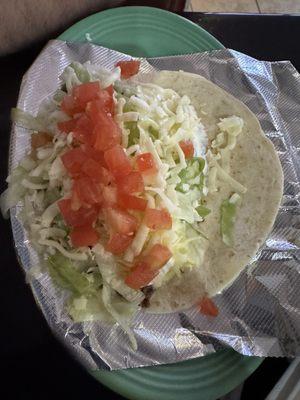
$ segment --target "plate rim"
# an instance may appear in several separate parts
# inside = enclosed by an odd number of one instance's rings
[[[162,370],[169,369],[168,376],[172,375],[171,369],[176,369],[183,368],[183,374],[185,374],[184,368],[184,364],[192,364],[192,368],[189,372],[197,371],[199,359],[203,362],[205,357],[214,357],[223,353],[228,356],[227,360],[232,359],[235,371],[231,373],[232,377],[229,382],[224,382],[224,378],[214,381],[213,392],[209,393],[205,387],[199,388],[205,397],[200,397],[199,391],[197,394],[197,399],[202,400],[214,400],[227,394],[249,377],[264,361],[264,357],[259,357],[245,356],[228,348],[202,357],[171,364],[166,364],[160,365],[126,369],[112,371],[102,370],[90,370],[88,371],[94,378],[113,391],[130,400],[140,400],[140,390],[137,392],[132,392],[132,384],[138,385],[143,383],[143,378],[138,375],[136,380],[132,383],[132,378],[130,375],[134,374],[136,370],[155,371],[158,375],[157,379],[159,379],[159,375],[164,379]],[[147,391],[143,393],[143,400],[156,400],[159,388],[157,388],[152,396],[147,395]],[[167,400],[177,400],[176,394],[172,392],[170,397],[168,396]],[[242,369],[243,373],[242,378],[235,372]],[[159,398],[163,400],[165,398],[162,392]],[[186,392],[185,397],[187,400],[191,397]],[[125,385],[129,382],[130,388]],[[178,396],[182,396],[181,392]],[[155,376],[151,378],[154,380]]]
[[[97,19],[100,14],[109,18],[111,15],[121,13],[125,11],[135,11],[141,13],[145,11],[159,14],[163,17],[173,18],[173,20],[180,21],[181,24],[186,24],[197,33],[197,32],[205,36],[205,38],[209,40],[214,48],[213,50],[222,49],[226,47],[216,38],[210,33],[200,26],[186,18],[185,17],[169,11],[155,7],[145,6],[125,6],[123,7],[118,7],[112,8],[97,12],[86,17],[80,20],[71,26],[59,35],[56,39],[67,41],[74,41],[69,37],[75,34],[74,30],[84,29],[85,24]],[[86,38],[83,42],[89,42]],[[92,42],[91,40],[90,44],[97,44]]]

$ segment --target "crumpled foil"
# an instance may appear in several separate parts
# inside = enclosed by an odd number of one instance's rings
[[[243,355],[292,357],[300,354],[300,212],[299,201],[300,161],[300,76],[290,62],[263,62],[232,50],[225,49],[211,52],[143,60],[141,68],[143,72],[165,69],[186,71],[200,74],[226,90],[245,103],[257,116],[266,135],[273,143],[279,155],[284,173],[284,193],[281,206],[272,231],[265,243],[250,264],[230,287],[214,298],[221,312],[218,318],[209,318],[200,314],[195,307],[183,312],[163,315],[156,315],[139,312],[133,323],[133,329],[138,345],[138,352],[132,350],[127,336],[117,324],[113,326],[101,322],[73,323],[64,308],[66,293],[53,286],[50,277],[45,273],[30,283],[34,296],[52,330],[81,362],[91,369],[101,368],[116,369],[177,362],[203,356],[229,346]],[[117,61],[131,57],[112,50],[89,44],[69,44],[55,40],[48,44],[23,78],[17,107],[35,114],[41,102],[55,92],[60,84],[58,77],[66,66],[74,60],[81,62],[89,61],[111,69]],[[23,269],[27,271],[39,261],[18,218],[19,205],[10,213],[16,249]],[[25,129],[14,126],[11,139],[10,167],[15,166],[28,149],[29,135]]]

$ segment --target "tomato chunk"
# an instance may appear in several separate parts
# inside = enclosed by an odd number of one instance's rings
[[[98,232],[91,226],[89,225],[83,225],[85,226],[75,227],[70,234],[70,237],[73,247],[91,246],[95,245],[98,242],[99,238]]]
[[[113,89],[111,89],[111,91],[108,87],[106,90],[102,90],[99,94],[97,99],[92,101],[87,104],[86,109],[86,113],[95,125],[99,122],[99,114],[103,113],[108,114],[113,116],[114,114],[114,102],[112,92],[113,94]]]
[[[88,82],[77,86],[73,88],[72,92],[73,93],[65,96],[64,97],[61,104],[61,108],[67,115],[72,116],[78,113],[85,111],[87,104],[95,100],[102,99],[104,91],[101,91],[99,82]],[[105,91],[107,99],[106,102],[109,101],[111,104],[112,97],[109,92]],[[101,100],[101,108],[103,108],[104,104]]]
[[[130,78],[130,77],[135,75],[138,73],[140,65],[140,61],[136,60],[132,60],[130,61],[120,61],[116,64],[117,68],[119,66],[121,69],[121,78],[126,79]]]
[[[104,153],[96,150],[87,143],[85,143],[81,145],[81,148],[88,158],[92,158],[104,167],[107,168],[107,165],[104,159]]]
[[[201,313],[205,315],[214,317],[218,316],[219,312],[218,308],[217,307],[211,299],[207,297],[203,297],[199,304],[199,308]]]
[[[147,208],[145,214],[144,222],[149,228],[154,230],[163,229],[171,229],[172,227],[172,220],[171,216],[168,211],[164,209],[160,210],[149,208]]]
[[[131,171],[128,175],[121,177],[117,180],[118,189],[120,192],[129,193],[139,193],[144,191],[144,184],[142,176],[139,172],[135,171]]]
[[[117,203],[117,191],[116,187],[109,185],[111,186],[105,186],[103,189],[102,194],[103,198],[103,202],[102,206],[105,207],[111,207],[116,205]]]
[[[61,109],[68,115],[72,117],[73,116],[76,114],[80,113],[82,110],[82,109],[76,102],[73,96],[71,95],[65,95],[61,103]]]
[[[138,155],[136,159],[137,166],[138,170],[142,173],[149,174],[153,174],[157,173],[157,168],[153,155],[150,153],[143,153],[139,155]]]
[[[97,162],[94,159],[90,158],[89,158],[83,163],[82,168],[82,172],[91,178],[95,179],[96,181],[101,182],[103,177],[102,169],[103,167]]]
[[[64,165],[67,170],[71,175],[80,173],[83,163],[86,161],[87,157],[86,155],[81,148],[74,148],[70,150],[69,150],[63,154],[62,153],[61,159]]]
[[[81,177],[83,178],[76,179],[74,182],[73,186],[72,191],[76,192],[77,195],[82,204],[89,205],[101,204],[103,197],[101,191],[101,186],[96,182],[90,178],[88,177]]]
[[[75,128],[78,120],[78,118],[74,118],[66,121],[58,122],[57,125],[58,129],[62,132],[67,133],[74,131]]]
[[[83,205],[83,203],[80,199],[78,194],[76,190],[72,190],[71,197],[71,209],[75,211],[79,210]]]
[[[97,80],[96,82],[89,82],[81,84],[73,88],[72,93],[75,102],[77,106],[81,108],[83,112],[85,108],[87,104],[87,103],[95,99],[97,99],[100,92],[100,84]]]
[[[99,100],[102,104],[102,107],[105,112],[111,114],[113,117],[114,113],[114,110],[115,106],[113,96],[114,90],[112,85],[110,85],[110,86],[100,92],[99,96]]]
[[[49,134],[45,132],[39,132],[31,135],[31,148],[34,149],[45,146],[46,145],[52,142],[53,137]]]
[[[90,119],[84,114],[82,114],[77,120],[75,128],[73,130],[73,137],[82,143],[88,143],[92,145],[94,141],[93,134],[92,136],[93,130],[93,125]]]
[[[107,208],[103,210],[105,219],[109,228],[114,232],[127,235],[131,235],[137,230],[138,226],[138,220],[134,216],[123,210],[116,208]]]
[[[155,277],[158,273],[158,271],[152,270],[147,262],[141,261],[134,265],[134,266],[130,272],[125,279],[125,284],[133,289],[138,290],[144,287],[150,283]]]
[[[117,124],[110,115],[108,115],[103,112],[98,112],[98,121],[95,127],[93,132],[94,138],[94,148],[99,151],[103,151],[107,150],[115,145],[120,144],[121,140],[121,130]]]
[[[147,206],[147,200],[121,192],[122,193],[118,193],[118,203],[121,208],[128,209],[143,211],[145,211],[145,210]]]
[[[106,246],[106,250],[112,253],[117,255],[122,253],[128,248],[131,243],[134,237],[126,235],[117,233],[113,233],[115,234],[112,234]]]
[[[145,286],[151,282],[155,278],[159,272],[159,269],[163,267],[170,258],[171,258],[172,254],[169,249],[165,246],[160,244],[156,244],[145,254],[147,255],[142,256],[141,260],[136,263],[128,275],[125,279],[125,283],[130,287],[137,290]]]
[[[76,211],[72,210],[71,203],[71,199],[63,199],[58,202],[58,206],[63,218],[67,225],[75,227],[86,225],[90,225],[97,220],[97,210],[95,207],[85,208],[81,208]]]
[[[180,141],[179,144],[184,154],[186,159],[189,159],[193,157],[194,155],[194,148],[193,144],[191,140],[187,140],[185,141]]]
[[[105,184],[103,185],[107,185],[113,182],[113,177],[112,175],[106,168],[102,167],[101,163],[94,160],[95,159],[89,158],[83,163],[82,168],[82,172],[88,176],[96,181]]]
[[[106,151],[105,150],[104,157],[105,161],[108,166],[109,169],[116,178],[120,178],[127,175],[131,172],[132,168],[128,157],[121,146],[120,145],[116,145],[110,149]]]
[[[166,264],[168,260],[172,257],[172,254],[168,247],[160,244],[156,244],[152,246],[152,247],[147,253],[144,258],[145,259],[147,260],[152,270],[157,270],[159,269]]]

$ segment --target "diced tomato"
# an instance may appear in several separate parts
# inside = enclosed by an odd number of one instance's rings
[[[70,237],[73,247],[91,246],[95,245],[98,242],[99,238],[98,232],[91,226],[89,225],[83,225],[85,226],[76,227],[71,231],[70,236]]]
[[[102,176],[101,171],[101,165],[91,158],[87,158],[89,159],[86,159],[82,166],[82,172],[91,178],[92,178],[98,181],[101,181]]]
[[[114,178],[111,172],[107,169],[103,167],[102,166],[101,173],[102,175],[101,179],[101,183],[103,183],[105,185],[109,185],[113,183],[114,182]]]
[[[102,194],[103,198],[103,202],[102,206],[105,207],[111,207],[116,205],[117,203],[117,191],[116,187],[109,185],[111,186],[105,186],[103,189]]]
[[[156,244],[152,246],[152,247],[146,254],[143,259],[148,261],[149,264],[152,270],[157,270],[159,269],[166,264],[168,260],[172,257],[172,254],[170,250],[165,246],[160,244]]]
[[[103,210],[105,219],[110,229],[114,232],[127,235],[131,235],[137,230],[138,226],[138,221],[134,216],[123,210],[115,208],[107,208]]]
[[[106,91],[112,98],[114,91],[113,85],[111,85],[107,87],[103,90]]]
[[[147,200],[134,196],[124,193],[120,192],[119,194],[118,192],[118,203],[121,208],[128,209],[136,210],[145,211],[145,210],[147,206]]]
[[[117,233],[113,233],[115,234],[112,234],[106,246],[106,250],[112,253],[117,255],[122,253],[128,248],[131,243],[134,237],[126,235]]]
[[[99,182],[102,182],[103,176],[102,168],[103,168],[100,164],[93,159],[91,158],[89,158],[83,163],[82,168],[82,172],[91,178],[92,178]]]
[[[63,154],[62,153],[61,159],[64,165],[67,170],[71,175],[78,174],[81,170],[83,163],[86,161],[87,157],[86,155],[81,148],[74,148],[70,150],[69,150]]]
[[[100,84],[97,80],[96,82],[89,82],[81,84],[73,88],[72,93],[74,100],[78,106],[79,107],[84,111],[87,104],[89,102],[93,100],[97,99],[100,92]]]
[[[116,178],[120,178],[127,175],[131,172],[132,168],[128,157],[121,146],[120,145],[116,145],[110,149],[106,151],[105,150],[104,157],[105,161],[109,169]]]
[[[86,205],[82,203],[76,190],[72,190],[71,197],[71,209],[75,211],[79,210],[83,205],[86,206]]]
[[[140,61],[136,60],[132,60],[130,61],[120,61],[116,64],[117,68],[119,66],[121,69],[121,78],[126,79],[130,78],[130,77],[135,75],[138,73],[140,65]]]
[[[74,118],[69,120],[60,122],[57,123],[58,128],[61,132],[68,133],[74,131],[75,128],[78,120],[78,118]]]
[[[86,107],[86,113],[93,122],[94,124],[98,124],[99,113],[103,113],[107,114],[114,115],[114,108],[113,91],[112,84],[110,87],[104,90],[101,90],[98,95],[98,98],[88,103]]]
[[[81,145],[81,148],[88,158],[92,158],[104,167],[107,168],[107,165],[104,159],[104,152],[101,152],[96,150],[87,143],[83,143],[85,144]]]
[[[46,145],[52,142],[53,136],[45,132],[39,132],[31,135],[31,148],[34,149],[45,146]]]
[[[77,195],[79,199],[83,205],[90,205],[101,204],[103,197],[101,192],[101,188],[100,184],[88,177],[84,177],[77,179],[74,181],[72,191],[76,192]]]
[[[136,159],[137,166],[138,170],[142,173],[149,174],[153,174],[157,173],[157,168],[153,155],[150,153],[143,153],[139,155],[138,155]]]
[[[162,229],[171,229],[172,227],[172,220],[171,216],[168,211],[164,209],[160,210],[155,209],[151,208],[147,208],[145,214],[144,221],[147,226],[151,229],[155,230]]]
[[[103,112],[99,112],[98,117],[98,121],[93,131],[94,139],[94,148],[99,151],[103,151],[107,150],[115,145],[120,144],[121,140],[121,132],[120,128],[111,116]]]
[[[58,206],[63,217],[63,218],[67,225],[75,227],[86,225],[90,225],[96,221],[97,217],[97,210],[95,207],[85,208],[81,208],[76,211],[72,210],[71,205],[71,199],[63,199],[58,202]]]
[[[219,312],[218,308],[217,307],[211,299],[207,297],[203,297],[199,304],[199,308],[201,313],[205,315],[214,317],[218,316]]]
[[[160,244],[155,244],[147,253],[146,255],[142,256],[141,260],[136,263],[133,268],[125,279],[125,283],[130,287],[137,290],[145,286],[151,282],[155,277],[158,273],[160,268],[162,268],[170,258],[171,258],[172,254],[169,249],[165,246]]]
[[[186,159],[190,159],[191,158],[194,156],[194,148],[193,144],[191,140],[186,140],[184,141],[180,141],[179,144],[184,154]]]
[[[101,113],[106,112],[104,111],[102,102],[98,99],[88,103],[86,107],[86,113],[93,123],[95,126],[98,122],[98,117],[99,113]]]
[[[82,112],[82,108],[77,104],[73,96],[71,95],[65,95],[61,103],[61,109],[68,115],[72,117],[74,115],[78,113]]]
[[[118,190],[121,192],[128,193],[139,193],[144,191],[144,184],[142,176],[138,171],[133,171],[128,174],[128,175],[118,178],[117,181]]]
[[[152,281],[158,273],[158,271],[152,270],[147,262],[141,261],[137,263],[136,263],[130,272],[125,279],[125,284],[133,289],[138,290],[144,287]]]
[[[101,94],[100,86],[99,82],[89,82],[77,86],[72,89],[72,94],[64,96],[61,104],[61,108],[64,112],[70,116],[74,115],[81,112],[84,112],[86,107],[88,103],[94,100],[99,98]]]
[[[94,141],[93,132],[93,125],[90,119],[84,114],[82,114],[77,120],[75,128],[73,130],[73,137],[82,143],[87,143],[91,145],[93,145]]]
[[[96,181],[105,185],[107,185],[111,184],[114,180],[114,178],[110,171],[109,171],[101,165],[101,162],[97,162],[92,158],[88,158],[83,164],[81,170],[81,172],[88,176]]]
[[[102,106],[104,111],[114,116],[114,112],[115,106],[113,96],[114,90],[112,85],[110,85],[110,86],[100,92],[99,96],[99,100],[102,102],[103,106]]]

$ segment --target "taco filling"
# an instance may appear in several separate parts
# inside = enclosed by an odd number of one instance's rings
[[[41,107],[36,117],[14,108],[12,115],[15,123],[31,130],[31,145],[28,153],[8,178],[9,187],[2,197],[3,212],[22,201],[20,216],[27,230],[32,244],[40,255],[47,270],[55,284],[69,291],[68,312],[75,321],[96,320],[115,320],[130,334],[128,321],[138,308],[144,307],[154,312],[166,312],[189,307],[197,301],[210,297],[232,280],[255,252],[272,225],[278,207],[282,183],[281,170],[274,150],[264,159],[263,148],[270,150],[270,143],[261,134],[259,125],[253,114],[236,100],[211,83],[196,75],[164,71],[148,78],[138,73],[139,61],[119,62],[112,72],[94,65],[73,63],[61,75],[62,87]],[[254,186],[266,181],[263,177],[257,178],[261,171],[268,175],[269,168],[273,168],[273,178],[268,187],[261,190],[259,201]],[[256,147],[257,156],[249,155],[250,143]],[[241,243],[247,230],[249,245]],[[264,212],[267,195],[269,199],[269,212]],[[249,161],[254,174],[250,178]],[[253,209],[259,215],[253,219]],[[261,218],[261,210],[265,222],[258,222]],[[200,309],[206,313],[203,301]]]

